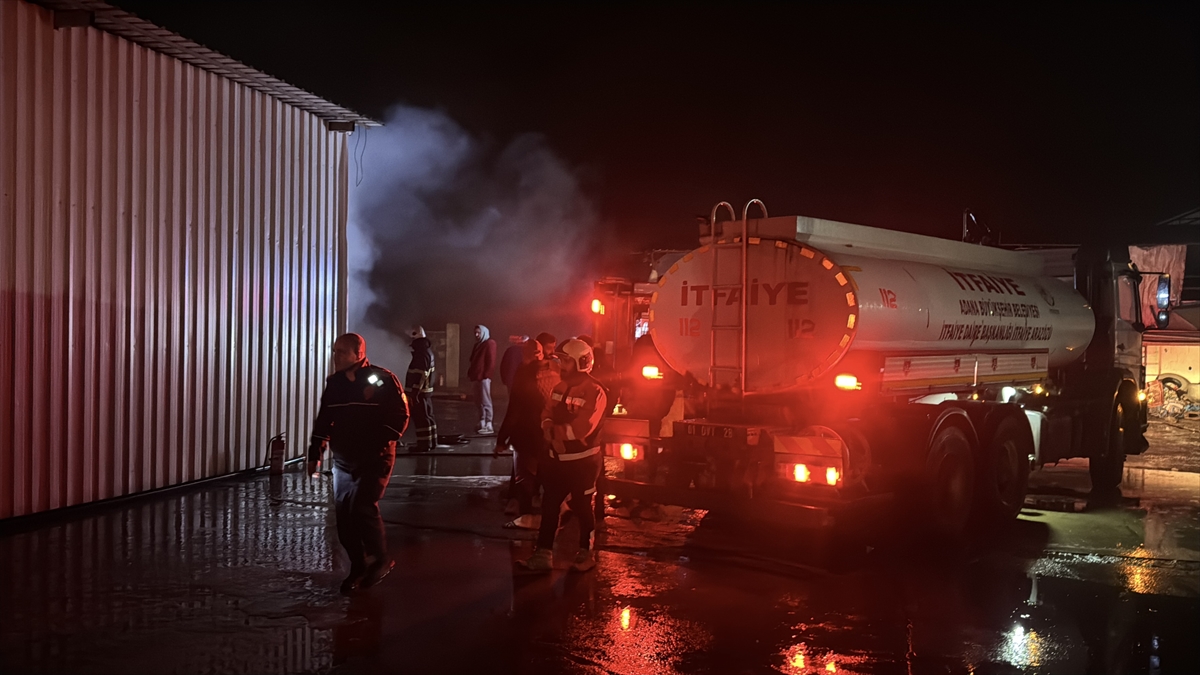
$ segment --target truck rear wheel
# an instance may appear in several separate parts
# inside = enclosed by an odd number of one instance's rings
[[[963,533],[971,517],[974,498],[975,471],[972,442],[964,431],[952,424],[940,428],[931,442],[927,466],[928,496],[926,513],[922,515],[922,520],[934,534],[954,538]]]
[[[1093,494],[1106,494],[1119,493],[1119,488],[1122,481],[1128,435],[1133,432],[1129,426],[1131,421],[1126,413],[1126,405],[1120,400],[1114,406],[1111,418],[1111,426],[1107,446],[1102,453],[1089,459],[1089,471]]]
[[[1030,469],[1030,457],[1034,452],[1033,443],[1028,423],[1017,417],[1008,417],[998,425],[983,455],[984,468],[980,475],[980,490],[978,505],[982,520],[992,522],[1006,522],[1016,518],[1023,507]]]

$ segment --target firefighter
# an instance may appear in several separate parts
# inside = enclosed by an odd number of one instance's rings
[[[550,447],[544,462],[538,467],[543,486],[542,517],[535,552],[522,564],[530,570],[547,571],[552,570],[552,549],[559,522],[560,506],[569,497],[569,505],[579,524],[580,549],[571,567],[572,571],[588,571],[596,565],[596,559],[591,547],[594,522],[592,497],[601,467],[602,457],[598,441],[602,419],[607,406],[607,399],[603,389],[590,374],[594,359],[592,349],[581,341],[572,339],[563,343],[559,357],[562,381],[554,387],[542,415],[541,427]]]
[[[370,364],[366,356],[365,340],[357,334],[349,333],[338,337],[333,346],[334,373],[327,378],[309,445],[307,467],[310,475],[316,475],[327,443],[332,451],[335,509],[338,537],[349,558],[351,571],[340,587],[343,594],[378,584],[391,570],[394,564],[387,552],[384,525],[378,505],[390,478],[395,459],[396,444],[408,424],[407,399],[391,371]]]
[[[605,495],[607,491],[607,478],[603,469],[603,459],[601,459],[601,469],[598,475],[594,500],[595,528],[600,531],[606,531]],[[610,369],[606,367],[603,360],[595,360],[591,374],[603,390],[607,401],[615,401],[613,394],[613,375]],[[593,349],[594,356],[595,344],[594,339],[588,335],[581,335],[576,338],[585,343],[588,347]],[[611,415],[611,405],[606,405],[604,411],[604,419]]]
[[[412,407],[413,421],[417,438],[415,445],[410,449],[414,452],[427,452],[434,449],[437,443],[437,431],[432,398],[435,367],[431,343],[422,327],[418,325],[410,331],[412,358],[406,374],[406,388]]]

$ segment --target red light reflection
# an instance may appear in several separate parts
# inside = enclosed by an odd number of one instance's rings
[[[599,623],[583,620],[571,626],[564,638],[587,654],[600,671],[633,675],[673,675],[678,672],[680,663],[691,654],[707,649],[712,640],[711,634],[699,624],[671,617],[667,608],[659,606],[644,608],[624,605],[613,607],[598,617]]]
[[[854,664],[863,665],[863,657],[857,656],[840,655],[818,649],[813,649],[802,643],[789,646],[780,653],[784,663],[776,670],[787,675],[820,675],[838,673],[851,674],[859,671],[853,669]]]
[[[621,673],[625,675],[667,675],[679,672],[681,663],[691,655],[707,649],[713,640],[712,635],[704,625],[674,617],[670,607],[651,603],[665,592],[679,586],[680,571],[677,567],[625,555],[609,555],[598,570],[603,584],[611,584],[614,602],[591,616],[578,616],[568,627],[562,639],[587,656],[598,672]]]

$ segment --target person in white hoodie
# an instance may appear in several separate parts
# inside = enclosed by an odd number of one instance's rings
[[[468,371],[468,379],[472,384],[473,393],[480,419],[479,427],[476,432],[482,435],[491,435],[495,433],[493,426],[493,408],[491,392],[491,375],[495,368],[497,347],[495,341],[491,339],[489,329],[482,325],[476,325],[475,330],[476,342],[471,352]]]

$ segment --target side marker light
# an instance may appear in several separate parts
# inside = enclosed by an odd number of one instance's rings
[[[861,390],[862,386],[857,377],[851,374],[840,374],[835,377],[835,386],[840,389],[845,390]]]

